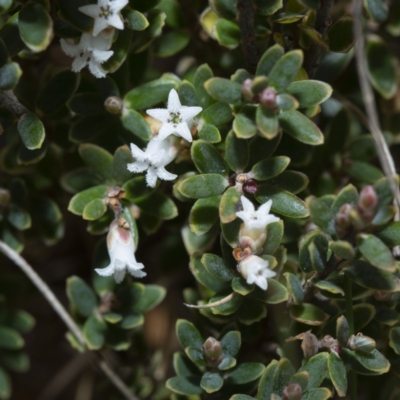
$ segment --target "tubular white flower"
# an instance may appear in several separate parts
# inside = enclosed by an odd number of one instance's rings
[[[174,138],[170,137],[162,141],[153,138],[149,143],[145,151],[143,151],[137,146],[131,143],[131,151],[133,156],[136,160],[135,162],[127,164],[127,167],[129,171],[137,173],[147,171],[146,178],[147,185],[151,187],[155,187],[157,178],[164,180],[173,180],[178,176],[167,171],[163,168],[172,161],[176,157],[177,149]]]
[[[110,26],[120,30],[124,29],[122,18],[120,14],[121,9],[122,9],[128,4],[129,0],[98,0],[97,4],[84,5],[77,9],[87,16],[94,18],[93,36],[96,36],[102,31]]]
[[[270,278],[276,276],[276,273],[268,268],[269,262],[255,255],[250,255],[242,260],[238,265],[238,270],[249,285],[254,283],[262,289],[267,291],[268,285],[267,278]]]
[[[107,72],[101,67],[101,64],[108,60],[113,55],[113,51],[109,50],[112,43],[113,31],[95,37],[85,33],[83,33],[78,44],[73,45],[68,43],[63,39],[60,40],[62,50],[69,56],[75,58],[72,64],[72,72],[79,72],[86,66],[88,66],[91,73],[98,78],[102,78],[105,77]]]
[[[156,139],[159,140],[163,140],[171,135],[179,136],[192,143],[192,137],[189,125],[191,125],[193,118],[202,111],[202,107],[189,107],[181,105],[178,94],[174,88],[169,93],[167,109],[150,109],[146,111],[147,114],[160,121],[163,123]]]
[[[141,278],[147,275],[141,269],[145,268],[143,264],[136,261],[134,253],[135,249],[134,243],[130,231],[119,227],[118,223],[115,219],[110,226],[107,238],[107,245],[109,254],[111,261],[108,267],[101,269],[94,269],[100,276],[109,276],[114,275],[114,278],[117,283],[121,283],[125,276],[126,271],[135,277]]]
[[[249,241],[252,245],[252,249],[255,251],[261,247],[265,241],[266,237],[266,226],[271,223],[279,221],[279,218],[269,213],[272,205],[272,200],[270,200],[259,207],[256,212],[253,203],[243,196],[241,196],[241,200],[243,208],[243,211],[236,212],[236,216],[242,219],[244,222],[241,226],[239,235],[240,239]]]

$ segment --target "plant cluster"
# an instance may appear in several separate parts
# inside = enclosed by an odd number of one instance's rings
[[[20,266],[63,319],[69,330],[66,337],[74,352],[91,353],[110,383],[97,376],[98,394],[113,398],[165,400],[323,400],[334,397],[394,399],[399,396],[400,360],[399,178],[395,173],[400,115],[396,46],[400,35],[400,4],[396,1],[271,0],[56,0],[0,0],[0,251]],[[69,309],[68,314],[40,278],[18,254],[22,253],[35,264],[34,246],[50,246],[68,241],[72,246],[86,226],[92,265],[64,273]],[[0,300],[0,399],[11,399],[11,381],[6,369],[24,373],[30,366],[21,334],[33,329],[33,318],[20,308],[18,294],[6,290]],[[146,339],[146,323],[152,331],[162,329],[145,314],[153,310],[174,323],[178,343],[155,351]],[[110,373],[108,359],[117,359]],[[180,298],[172,299],[178,287]]]

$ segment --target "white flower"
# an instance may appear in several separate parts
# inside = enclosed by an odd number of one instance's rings
[[[125,276],[126,271],[135,277],[141,278],[147,275],[141,269],[145,268],[143,264],[136,261],[134,253],[135,249],[134,243],[130,231],[118,226],[118,223],[115,219],[110,226],[107,238],[107,245],[109,254],[111,261],[109,266],[103,269],[94,269],[100,276],[109,276],[114,275],[114,278],[117,283],[121,283]]]
[[[163,123],[156,140],[163,140],[172,134],[180,136],[189,142],[192,142],[192,138],[191,131],[188,125],[192,123],[192,119],[203,110],[201,107],[192,107],[182,106],[179,99],[178,94],[174,88],[169,93],[167,109],[154,109],[146,110],[147,114],[160,121]]]
[[[60,40],[62,49],[68,56],[76,58],[75,59],[72,64],[72,72],[80,72],[84,67],[88,65],[90,72],[99,79],[105,77],[107,72],[101,67],[101,64],[108,60],[113,54],[109,49],[112,43],[113,31],[107,33],[106,34],[95,37],[89,34],[83,33],[78,44],[73,45],[68,43],[63,39]]]
[[[146,179],[147,185],[151,187],[155,187],[157,178],[164,180],[171,180],[176,179],[177,175],[167,172],[164,167],[174,159],[177,153],[177,149],[174,143],[175,139],[171,137],[161,141],[154,138],[149,142],[145,151],[143,151],[137,146],[131,143],[131,152],[136,161],[127,165],[128,170],[132,172],[142,172],[147,170]]]
[[[253,245],[249,246],[255,251],[261,247],[265,241],[266,237],[266,226],[271,223],[279,221],[279,218],[269,213],[272,205],[272,200],[270,200],[259,207],[256,212],[253,203],[243,196],[241,196],[241,200],[243,208],[243,211],[236,212],[236,216],[242,219],[245,222],[241,225],[240,234],[240,240],[247,241]]]
[[[250,255],[242,260],[238,266],[238,270],[249,285],[254,283],[262,289],[267,290],[268,285],[267,278],[270,278],[276,276],[276,273],[268,268],[269,262],[255,255]]]
[[[128,4],[128,0],[98,0],[97,4],[92,4],[79,7],[78,10],[87,15],[95,19],[92,35],[96,36],[102,31],[110,26],[119,29],[124,29],[123,22],[119,12],[123,8]]]

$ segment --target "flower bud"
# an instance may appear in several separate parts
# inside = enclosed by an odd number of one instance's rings
[[[251,88],[253,93],[255,94],[259,94],[265,89],[268,87],[268,78],[265,76],[256,76],[252,82],[252,86]]]
[[[258,185],[256,181],[252,179],[250,179],[244,183],[242,187],[244,192],[255,195],[254,194],[258,192]]]
[[[297,383],[294,383],[290,385],[285,387],[284,388],[282,394],[282,400],[301,400],[303,395],[301,386]]]
[[[371,338],[360,333],[356,334],[358,335],[352,335],[349,339],[348,343],[348,347],[352,350],[354,350],[361,351],[365,353],[369,353],[373,351],[376,347],[376,343],[374,339]]]
[[[381,302],[385,302],[391,300],[392,296],[392,293],[387,291],[375,291],[373,295],[376,300]]]
[[[276,100],[277,96],[275,90],[271,88],[267,88],[261,92],[259,96],[259,102],[262,107],[266,109],[276,109],[277,107]]]
[[[254,93],[253,93],[251,88],[252,86],[253,80],[248,78],[242,84],[242,95],[245,101],[249,102],[253,101]]]
[[[308,359],[317,354],[318,352],[319,345],[317,337],[313,334],[309,332],[305,332],[303,338],[301,346],[305,358]]]
[[[360,193],[357,208],[364,220],[368,222],[372,220],[375,215],[377,206],[379,200],[376,192],[372,185],[370,185],[363,188]]]
[[[204,343],[202,347],[203,351],[204,358],[205,358],[208,366],[211,367],[215,367],[219,365],[221,363],[222,359],[222,348],[221,343],[214,338],[213,337],[209,337]]]
[[[105,101],[104,106],[107,112],[111,113],[112,114],[121,114],[123,107],[123,103],[121,98],[116,96],[109,96]]]
[[[5,206],[9,203],[10,199],[10,194],[9,190],[2,188],[0,188],[0,206]]]
[[[338,212],[335,216],[335,228],[339,236],[342,237],[346,235],[349,231],[351,226],[351,218],[350,214],[352,210],[352,206],[350,204],[346,203],[346,204],[342,205]]]

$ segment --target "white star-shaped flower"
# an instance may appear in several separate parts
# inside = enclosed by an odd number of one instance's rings
[[[136,261],[134,253],[135,249],[134,243],[130,231],[118,226],[118,223],[115,219],[110,226],[107,238],[107,245],[109,254],[111,261],[108,267],[101,269],[94,269],[100,276],[109,276],[114,275],[114,278],[117,283],[121,283],[125,276],[126,272],[127,272],[135,277],[140,278],[146,276],[146,272],[140,271],[144,268],[143,264]]]
[[[113,34],[113,31],[106,34],[95,37],[89,34],[83,33],[78,44],[70,44],[63,39],[60,40],[62,50],[69,56],[75,58],[72,64],[72,72],[79,72],[86,66],[88,66],[90,71],[95,77],[100,78],[105,77],[107,72],[100,65],[105,62],[113,55],[113,51],[109,50],[111,46]]]
[[[120,30],[124,29],[123,21],[119,12],[128,4],[129,0],[98,0],[97,4],[93,4],[82,6],[77,9],[87,16],[94,18],[93,36],[96,36],[102,31],[110,26]]]
[[[181,105],[178,94],[175,89],[172,89],[169,94],[168,100],[167,109],[150,109],[146,111],[147,114],[163,123],[156,140],[163,140],[171,135],[175,135],[180,136],[189,142],[192,142],[191,129],[188,127],[193,123],[192,119],[203,110],[201,107],[189,107]]]
[[[271,278],[276,276],[276,273],[268,268],[269,264],[268,261],[261,258],[255,255],[250,255],[241,261],[238,266],[239,271],[248,284],[252,284],[254,283],[262,289],[267,291],[268,285],[267,278]]]
[[[242,219],[244,222],[241,227],[240,232],[240,239],[247,240],[253,244],[249,247],[252,247],[253,251],[257,251],[263,244],[266,238],[266,226],[271,223],[279,221],[279,218],[269,213],[272,205],[272,200],[270,200],[260,206],[256,212],[253,203],[243,196],[241,196],[241,200],[243,208],[243,211],[236,212],[236,216]]]
[[[174,159],[177,153],[177,148],[175,145],[175,139],[171,137],[161,141],[154,138],[149,142],[145,151],[143,151],[137,146],[131,143],[131,152],[136,161],[126,165],[129,171],[137,173],[147,171],[146,178],[147,185],[151,187],[155,187],[157,178],[164,180],[171,180],[176,179],[177,175],[167,172],[164,167]]]

